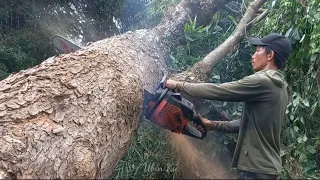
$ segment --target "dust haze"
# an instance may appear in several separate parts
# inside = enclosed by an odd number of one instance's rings
[[[216,157],[219,156],[214,150],[213,146],[223,146],[214,142],[210,142],[210,140],[213,141],[209,136],[202,140],[193,139],[186,136],[172,133],[170,133],[169,139],[177,157],[177,166],[182,177],[188,179],[234,179],[235,177],[234,172],[230,168],[230,162],[227,157]]]

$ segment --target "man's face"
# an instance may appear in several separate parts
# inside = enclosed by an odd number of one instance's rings
[[[262,46],[257,46],[256,49],[255,53],[252,56],[252,61],[251,59],[253,70],[256,72],[262,70],[266,68],[268,64],[268,57],[266,51],[265,53],[265,48]]]

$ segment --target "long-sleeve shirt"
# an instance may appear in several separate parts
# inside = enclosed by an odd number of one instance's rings
[[[237,81],[219,84],[207,83],[187,83],[177,82],[177,89],[192,96],[205,99],[214,100],[240,102],[245,102],[242,114],[242,118],[239,127],[239,133],[238,140],[231,165],[241,170],[252,172],[279,175],[282,168],[280,154],[280,135],[283,122],[288,101],[287,86],[282,75],[279,71],[269,70],[263,70]]]

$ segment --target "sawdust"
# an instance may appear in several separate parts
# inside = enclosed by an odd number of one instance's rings
[[[208,142],[213,139],[206,139],[210,137],[208,137],[203,140],[199,140],[191,138],[178,134],[170,133],[170,137],[172,146],[178,159],[177,166],[182,177],[179,178],[190,179],[234,179],[234,172],[230,168],[230,163],[226,157],[217,157],[217,153],[213,150],[212,143]]]

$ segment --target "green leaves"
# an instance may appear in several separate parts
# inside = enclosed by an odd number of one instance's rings
[[[231,19],[234,25],[236,26],[238,24],[234,16],[228,15],[229,19]]]
[[[277,2],[277,0],[272,0],[272,1],[269,7],[269,10],[273,9]]]
[[[308,99],[304,99],[302,102],[305,107],[310,107],[310,105]]]
[[[193,42],[197,40],[202,40],[207,36],[208,30],[209,29],[211,25],[205,26],[207,27],[199,26],[197,28],[196,24],[197,20],[197,16],[195,16],[194,21],[190,20],[189,24],[185,24],[184,27],[185,37],[187,40],[188,41]]]
[[[316,148],[314,146],[310,145],[309,144],[306,148],[306,149],[309,153],[314,154],[316,153]]]
[[[297,141],[299,142],[297,143],[302,143],[307,141],[308,139],[306,135],[305,134],[302,136],[298,137]]]
[[[197,16],[194,17],[194,19],[190,19],[189,23],[184,25],[184,30],[185,34],[186,44],[178,46],[171,54],[171,58],[173,61],[172,66],[177,69],[184,70],[192,66],[201,59],[208,53],[221,43],[224,39],[228,37],[232,30],[234,26],[230,19],[227,18],[227,15],[225,18],[221,19],[220,13],[216,13],[213,17],[211,22],[205,26],[197,25]],[[222,21],[224,21],[222,25]]]
[[[317,167],[316,163],[313,161],[308,161],[304,163],[303,166],[303,170],[305,173],[309,173],[313,171],[316,171]],[[319,176],[318,177],[314,176],[315,177],[311,177],[308,179],[317,179]]]
[[[21,48],[12,48],[5,46],[0,46],[0,63],[4,64],[1,66],[5,68],[2,69],[6,70],[11,73],[20,71],[22,69],[26,69],[31,66],[36,64],[36,60],[21,50]]]

